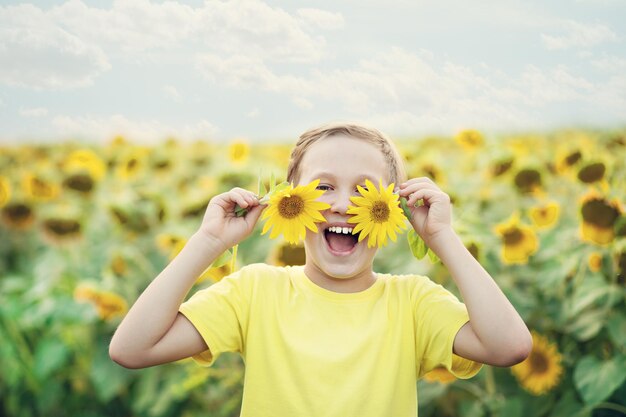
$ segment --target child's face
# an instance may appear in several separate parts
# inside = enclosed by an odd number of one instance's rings
[[[352,228],[356,225],[346,222],[352,216],[346,213],[348,206],[352,204],[349,197],[359,195],[357,185],[365,186],[366,177],[376,185],[381,178],[384,185],[388,185],[389,170],[382,153],[376,146],[366,141],[343,135],[336,135],[319,140],[308,149],[303,157],[299,168],[300,174],[300,184],[307,184],[316,179],[321,179],[318,188],[326,191],[318,200],[329,203],[331,207],[323,212],[326,222],[318,223],[318,234],[308,230],[305,239],[306,265],[305,269],[308,274],[316,273],[326,278],[338,278],[345,279],[363,276],[371,277],[373,260],[377,247],[367,248],[367,237],[358,243],[355,235],[336,234],[328,230],[331,225]]]

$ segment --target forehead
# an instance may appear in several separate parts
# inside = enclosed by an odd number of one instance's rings
[[[389,181],[389,169],[382,152],[376,145],[368,141],[344,135],[335,135],[318,140],[308,148],[303,156],[299,167],[301,183],[307,183],[321,176],[321,174],[351,181],[356,181],[360,178],[366,177],[372,179],[377,183],[379,178],[385,182]]]

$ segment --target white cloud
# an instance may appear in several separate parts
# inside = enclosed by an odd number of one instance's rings
[[[256,106],[245,115],[249,118],[256,118],[260,115],[260,111]]]
[[[165,85],[162,89],[163,92],[166,97],[176,102],[181,102],[182,98],[181,94],[178,91],[174,86],[169,85]]]
[[[334,13],[323,10],[310,8],[297,9],[297,14],[303,22],[303,23],[321,28],[327,30],[334,30],[343,28],[345,22],[343,16],[339,13]]]
[[[618,41],[619,39],[618,35],[607,26],[599,23],[586,24],[570,20],[561,22],[561,29],[566,33],[556,36],[544,34],[541,35],[545,47],[550,50],[557,50],[562,49],[591,47],[602,43]]]
[[[25,86],[37,89],[56,89],[82,87],[93,83],[94,78],[111,67],[107,58],[99,47],[86,43],[78,37],[51,23],[46,14],[34,6],[25,3],[25,5],[0,7],[0,72],[0,82],[13,86]]]
[[[174,126],[164,124],[156,120],[131,120],[122,115],[117,114],[109,116],[84,116],[80,117],[64,116],[55,116],[51,123],[59,136],[66,137],[84,138],[92,141],[106,142],[117,135],[121,135],[135,142],[151,143],[172,136],[182,140],[192,140],[209,138],[217,133],[218,129],[210,122],[203,120],[195,124]]]
[[[312,102],[302,97],[294,97],[292,100],[294,104],[303,109],[312,109],[314,106]]]
[[[626,72],[626,59],[616,56],[609,55],[605,55],[599,58],[593,59],[590,62],[592,66],[604,72],[609,73],[613,73],[622,74],[623,77]]]
[[[41,107],[38,107],[34,108],[21,108],[19,112],[19,114],[23,117],[35,118],[42,117],[46,116],[48,113],[48,109],[46,108]]]
[[[305,24],[315,20],[319,23],[316,28],[324,29],[340,18],[330,13],[325,15],[323,11],[303,22],[301,16],[294,16],[277,7],[272,7],[260,0],[207,1],[201,6],[196,8],[176,2],[153,3],[147,0],[134,0],[114,1],[110,10],[87,6],[80,0],[70,0],[47,13],[50,20],[69,31],[95,44],[101,44],[107,49],[121,48],[123,52],[134,53],[149,50],[167,50],[191,47],[224,53],[238,52],[242,54],[292,62],[313,62],[319,60],[326,44],[323,37],[309,33]]]
[[[510,75],[484,64],[478,66],[478,70],[438,58],[435,53],[425,50],[413,53],[397,47],[367,59],[350,68],[325,71],[313,68],[308,75],[278,74],[260,60],[236,56],[223,59],[215,55],[199,57],[198,67],[211,81],[243,89],[263,90],[286,94],[298,108],[310,109],[318,103],[331,103],[339,105],[342,111],[352,116],[366,117],[394,129],[410,130],[418,127],[445,130],[452,128],[459,129],[468,125],[502,128],[532,126],[537,124],[537,112],[549,107],[551,103],[561,103],[571,101],[587,101],[602,88],[561,65],[547,70],[528,65],[519,75]]]
[[[343,20],[340,14],[314,9],[305,9],[293,15],[278,7],[272,7],[260,0],[207,1],[197,8],[176,2],[153,3],[147,0],[132,0],[114,1],[110,8],[91,7],[80,0],[70,0],[46,10],[30,4],[0,7],[0,82],[14,86],[25,86],[37,89],[58,89],[90,86],[96,77],[111,68],[109,57],[122,57],[137,62],[156,59],[161,62],[172,58],[149,53],[173,51],[183,59],[194,56],[192,51],[199,50],[226,55],[235,53],[268,61],[310,63],[319,61],[325,53],[325,38],[316,32],[341,27]]]

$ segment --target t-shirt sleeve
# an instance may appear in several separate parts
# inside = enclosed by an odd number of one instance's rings
[[[179,307],[179,311],[193,324],[205,341],[209,349],[197,355],[192,356],[193,360],[203,366],[211,366],[222,352],[242,352],[244,347],[249,301],[249,291],[247,285],[249,281],[241,269],[206,288],[198,291]]]
[[[459,301],[457,297],[442,286],[433,282],[427,277],[419,276],[414,292],[414,303],[416,338],[416,363],[418,367],[418,378],[438,367],[443,366],[455,376],[464,379],[474,376],[482,367],[481,363],[466,359],[453,353],[453,344],[457,333],[462,326],[470,320],[465,305]]]

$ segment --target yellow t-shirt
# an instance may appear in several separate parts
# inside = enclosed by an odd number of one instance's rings
[[[195,325],[211,350],[193,357],[200,364],[210,367],[222,352],[239,351],[245,363],[245,373],[241,417],[296,417],[305,416],[346,417],[417,416],[417,379],[437,366],[444,366],[459,378],[470,378],[480,370],[481,364],[453,355],[453,342],[457,332],[468,320],[467,308],[451,293],[425,276],[378,274],[375,283],[364,291],[353,293],[337,293],[318,286],[305,275],[303,266],[279,267],[259,263],[247,266],[207,288],[197,292],[178,309]]]

